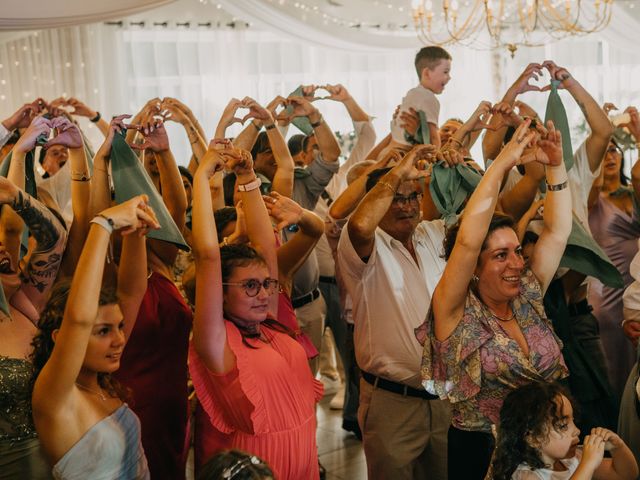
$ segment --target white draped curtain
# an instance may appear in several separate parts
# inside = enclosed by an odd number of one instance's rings
[[[281,23],[278,31],[268,25],[279,18],[270,14],[271,20],[244,30],[116,27],[98,24],[37,31],[0,43],[0,117],[4,118],[24,102],[39,96],[51,99],[64,94],[77,97],[107,116],[125,112],[134,113],[151,97],[175,96],[189,105],[211,136],[222,110],[230,98],[248,95],[265,104],[276,95],[286,95],[301,84],[343,83],[371,116],[380,138],[386,134],[392,113],[406,91],[418,82],[412,61],[417,48],[385,48],[380,44],[358,44],[353,37],[335,38],[333,47],[323,35],[321,45],[312,41],[323,33],[310,27],[293,35],[291,29],[297,24]],[[542,48],[520,49],[513,60],[504,53],[451,48],[453,59],[452,80],[441,97],[441,122],[450,116],[467,117],[481,99],[497,101],[507,87],[530,61],[540,61],[549,58],[568,68],[599,101],[612,101],[622,108],[639,100],[640,53],[629,47],[630,20],[622,15],[624,28],[615,29],[615,21],[606,34],[564,41]],[[342,105],[323,100],[317,104],[333,129],[346,133],[353,128]],[[186,164],[190,146],[180,128],[174,125],[168,127],[178,162]],[[543,113],[547,95],[530,93],[522,98]],[[564,95],[572,124],[581,123],[579,109]],[[101,136],[93,129],[88,132],[94,143],[100,142]],[[255,0],[235,1],[236,8],[254,4]],[[227,133],[236,135],[241,127],[236,125]],[[389,41],[389,47],[399,47]]]

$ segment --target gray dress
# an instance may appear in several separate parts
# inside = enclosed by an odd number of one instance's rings
[[[626,338],[620,325],[623,319],[622,302],[623,289],[615,289],[606,286],[594,279],[589,286],[589,302],[593,307],[593,313],[599,321],[601,339],[607,359],[609,380],[618,399],[621,395],[626,381],[635,359],[632,343]],[[624,288],[628,287],[633,280],[629,272],[630,262],[638,251],[638,239],[640,235],[640,224],[636,218],[629,215],[601,196],[596,205],[589,211],[589,223],[594,239],[602,248],[624,278]]]
[[[56,464],[53,468],[53,477],[58,480],[82,480],[86,479],[99,480],[134,480],[142,479],[146,480],[150,478],[146,459],[140,439],[140,423],[137,417],[125,403],[109,416],[92,426],[81,438]]]

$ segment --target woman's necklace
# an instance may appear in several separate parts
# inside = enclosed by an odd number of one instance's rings
[[[83,385],[77,382],[75,382],[76,386],[86,391],[94,394],[99,396],[99,398],[103,401],[107,401],[107,397],[106,397],[101,389],[97,391]]]
[[[511,315],[506,318],[504,318],[495,313],[490,307],[489,309],[490,311],[493,317],[494,317],[500,321],[504,322],[508,322],[514,319],[515,315],[515,314],[512,308],[511,311]]]

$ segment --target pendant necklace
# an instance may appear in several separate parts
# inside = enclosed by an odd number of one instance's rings
[[[102,401],[106,401],[107,399],[102,390],[97,391],[83,385],[77,382],[75,382],[76,386],[86,391],[94,394],[99,396],[99,397]]]

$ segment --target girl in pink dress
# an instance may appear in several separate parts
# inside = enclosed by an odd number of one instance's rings
[[[271,466],[277,479],[318,479],[315,406],[322,394],[321,384],[312,377],[304,350],[287,329],[268,317],[278,300],[277,259],[274,248],[262,248],[262,244],[254,243],[257,251],[247,246],[229,246],[219,249],[209,190],[209,178],[225,164],[236,171],[243,203],[251,208],[245,208],[247,224],[254,228],[262,228],[264,245],[274,241],[266,208],[260,196],[259,184],[253,171],[251,158],[246,152],[234,149],[227,143],[213,144],[203,158],[194,179],[193,226],[193,247],[196,264],[196,304],[193,336],[189,357],[189,366],[197,395],[212,424],[221,434],[222,447],[239,449],[261,457]]]

